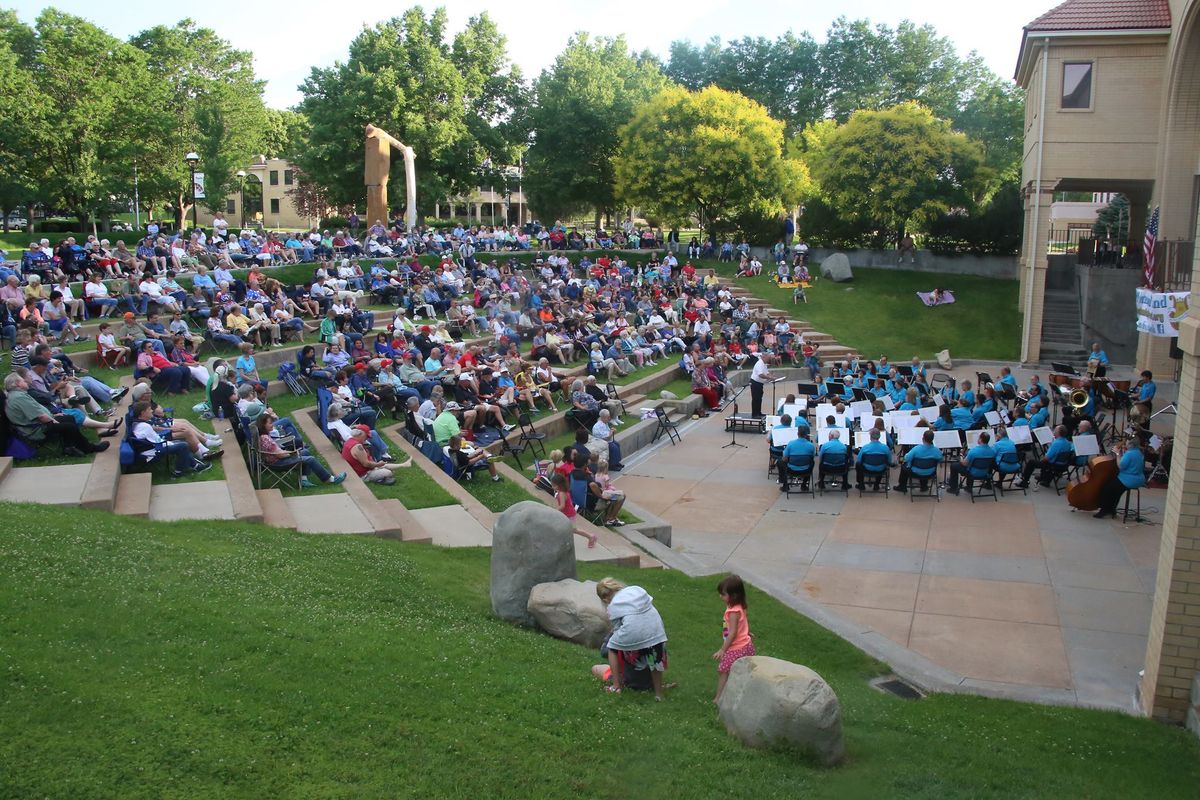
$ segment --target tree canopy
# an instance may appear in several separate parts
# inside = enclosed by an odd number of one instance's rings
[[[805,173],[800,163],[783,158],[783,123],[772,119],[762,105],[741,95],[712,86],[696,92],[670,85],[634,113],[632,120],[620,129],[620,147],[615,160],[617,197],[677,223],[695,214],[711,229],[734,215],[752,210],[763,215],[780,215],[798,200]]]
[[[581,32],[574,36],[552,66],[541,75],[535,84],[535,103],[528,115],[534,138],[527,155],[524,189],[532,205],[545,215],[555,217],[593,207],[598,215],[616,208],[614,158],[619,145],[618,129],[632,118],[636,109],[643,108],[668,83],[655,61],[647,55],[636,56],[630,52],[623,37],[593,39]]]
[[[335,204],[360,202],[365,195],[363,180],[364,128],[371,122],[415,149],[422,209],[430,210],[437,200],[463,193],[477,185],[484,162],[501,164],[513,159],[526,136],[513,111],[520,105],[523,87],[519,70],[509,63],[503,38],[486,14],[471,18],[465,29],[448,42],[448,15],[443,7],[428,15],[418,6],[362,32],[351,42],[348,59],[327,68],[314,68],[301,87],[303,98],[298,109],[309,121],[308,139],[297,160],[309,179],[324,187]],[[403,192],[403,170],[393,170],[391,192]]]
[[[974,209],[985,203],[996,186],[995,173],[985,165],[982,148],[925,108],[915,103],[903,103],[881,111],[856,111],[844,125],[822,131],[818,144],[806,157],[824,198],[840,215],[883,240],[903,234],[911,225],[925,224],[951,208]]]

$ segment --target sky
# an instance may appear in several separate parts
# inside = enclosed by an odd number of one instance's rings
[[[624,34],[635,51],[650,50],[666,60],[672,40],[687,39],[699,45],[716,35],[725,41],[746,36],[774,38],[788,31],[809,33],[820,42],[833,19],[841,16],[894,26],[903,19],[934,26],[940,34],[953,40],[962,55],[975,49],[996,74],[1012,78],[1024,25],[1057,4],[1060,0],[1007,0],[998,3],[979,0],[844,0],[840,2],[801,0],[690,0],[686,2],[647,2],[640,0],[445,0],[422,3],[427,10],[444,4],[451,20],[451,36],[463,27],[469,17],[486,10],[508,40],[508,54],[530,80],[550,65],[576,30],[609,37]],[[267,82],[264,97],[269,106],[286,109],[300,100],[299,86],[314,66],[323,67],[345,59],[349,44],[361,29],[400,13],[414,2],[375,4],[361,2],[345,8],[328,0],[290,0],[286,3],[212,0],[192,5],[146,0],[59,0],[53,3],[0,0],[0,5],[15,9],[22,20],[31,24],[48,5],[88,19],[121,39],[158,24],[173,24],[185,16],[216,31],[238,49],[253,51],[257,75]]]

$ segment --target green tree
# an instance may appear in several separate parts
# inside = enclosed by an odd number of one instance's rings
[[[1128,241],[1130,233],[1130,205],[1128,197],[1123,194],[1116,194],[1108,204],[1097,213],[1097,218],[1092,227],[1093,236],[1104,239],[1112,238],[1120,242]]]
[[[133,36],[131,44],[144,54],[151,90],[139,106],[147,109],[152,128],[147,136],[122,143],[124,161],[139,164],[139,191],[148,207],[167,200],[176,208],[177,220],[183,222],[190,210],[190,170],[183,157],[192,150],[200,156],[199,170],[205,174],[205,204],[211,211],[223,210],[226,196],[237,187],[236,171],[245,167],[263,149],[268,118],[262,99],[263,82],[255,78],[252,53],[234,49],[211,29],[198,27],[187,18],[173,26],[158,26]],[[121,185],[131,197],[132,169]]]
[[[819,148],[808,152],[807,160],[824,196],[839,214],[883,240],[902,235],[911,226],[919,226],[951,208],[973,209],[986,202],[995,188],[995,174],[985,166],[982,149],[963,134],[952,130],[948,122],[936,118],[930,110],[914,103],[905,103],[879,111],[858,111],[846,123],[824,135]]]
[[[110,207],[110,196],[124,167],[120,156],[126,143],[144,136],[153,114],[135,113],[151,90],[143,53],[82,19],[48,8],[39,15],[33,27],[22,25],[13,14],[0,15],[0,34],[28,79],[19,82],[30,113],[19,119],[13,130],[25,176],[35,176],[39,200],[68,209],[84,223],[92,214]],[[10,139],[7,117],[5,132],[1,139]]]
[[[985,81],[976,88],[964,107],[954,119],[954,128],[965,133],[983,147],[986,164],[1006,181],[1019,182],[1024,141],[1025,96],[1023,91],[1011,82],[996,78]]]
[[[620,131],[621,144],[615,160],[618,197],[676,223],[697,214],[708,229],[716,230],[735,215],[779,216],[798,201],[805,175],[802,163],[783,158],[783,123],[770,118],[764,106],[743,96],[712,86],[696,92],[670,85],[639,109]]]
[[[796,36],[790,31],[774,40],[747,37],[731,42],[723,49],[714,37],[701,50],[686,42],[672,43],[666,76],[688,88],[695,90],[711,85],[743,94],[765,106],[772,117],[785,122],[790,135],[824,115],[825,89],[822,83],[818,44],[806,33]]]
[[[282,110],[267,108],[262,150],[268,158],[282,158],[294,162],[304,147],[308,137],[308,119],[302,114],[293,110]]]
[[[298,108],[309,120],[307,143],[297,160],[312,181],[326,189],[333,204],[361,203],[365,195],[363,172],[364,127],[371,122],[416,150],[420,209],[428,212],[439,200],[463,194],[478,184],[480,167],[487,161],[498,164],[513,157],[525,136],[514,113],[523,91],[520,73],[508,60],[505,41],[486,14],[473,18],[452,43],[447,41],[448,14],[440,7],[429,16],[418,6],[397,17],[361,32],[350,45],[348,59],[327,68],[314,68],[300,88],[304,96]],[[404,196],[403,169],[392,169],[390,196]]]
[[[633,56],[623,37],[590,39],[586,33],[577,33],[549,69],[543,72],[535,84],[536,102],[529,115],[534,140],[527,154],[524,188],[537,212],[548,217],[559,217],[593,207],[598,222],[602,213],[611,213],[616,207],[614,157],[620,144],[618,130],[668,84],[656,62],[647,56]]]
[[[4,135],[0,137],[0,213],[3,229],[8,231],[8,213],[19,207],[26,206],[37,197],[37,185],[28,156],[32,148],[46,129],[46,114],[45,97],[37,89],[30,72],[22,68],[18,55],[13,48],[14,40],[24,36],[32,36],[32,31],[18,23],[14,12],[0,9],[0,85],[5,88],[0,94],[0,120],[4,120]]]

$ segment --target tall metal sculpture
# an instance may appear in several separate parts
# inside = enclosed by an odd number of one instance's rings
[[[403,154],[405,166],[405,181],[407,194],[406,227],[412,230],[417,224],[415,158],[414,150],[372,124],[368,124],[365,129],[365,165],[364,176],[367,189],[367,225],[373,225],[377,219],[386,221],[388,212],[387,187],[390,169],[392,147],[399,149]]]

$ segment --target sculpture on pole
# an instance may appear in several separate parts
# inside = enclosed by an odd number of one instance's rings
[[[405,166],[405,179],[407,195],[406,225],[409,230],[415,228],[417,220],[416,197],[415,156],[413,149],[369,123],[365,129],[365,167],[364,176],[367,189],[367,224],[372,225],[377,220],[386,220],[388,212],[387,193],[387,183],[389,177],[392,147],[399,149],[403,154]]]

